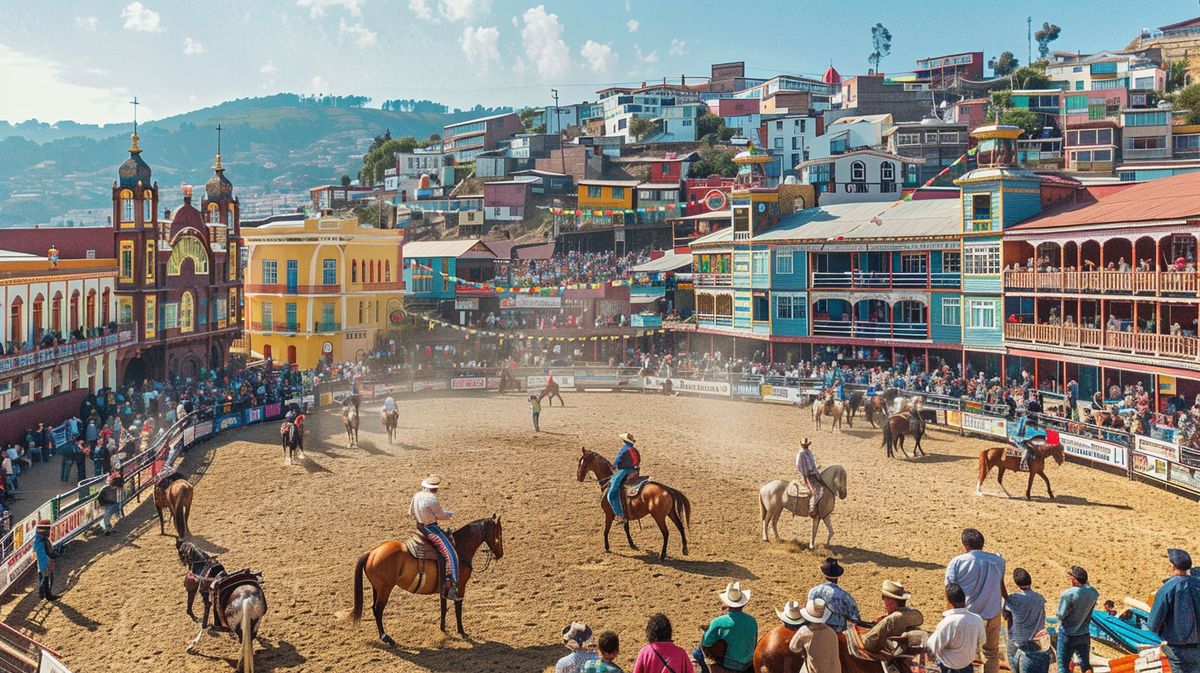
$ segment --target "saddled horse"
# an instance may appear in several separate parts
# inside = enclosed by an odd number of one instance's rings
[[[905,436],[911,434],[914,440],[914,449],[912,457],[927,455],[921,446],[921,440],[925,431],[925,421],[921,418],[919,410],[911,410],[890,415],[883,423],[882,447],[886,448],[886,457],[894,457],[894,449],[898,447],[905,457],[910,458],[904,447]]]
[[[885,421],[896,398],[899,394],[899,390],[895,388],[888,388],[880,394],[867,397],[864,406],[864,414],[873,427],[877,427]]]
[[[853,427],[852,423],[859,409],[865,407],[866,401],[865,393],[861,392],[853,392],[848,395],[846,402],[846,417],[848,426]]]
[[[842,419],[845,413],[846,403],[842,401],[833,399],[816,400],[812,406],[812,419],[817,429],[821,429],[822,423],[822,416],[828,416],[832,417],[831,430],[841,430]]]
[[[372,608],[380,639],[393,647],[396,643],[384,630],[382,621],[383,613],[392,590],[398,587],[415,594],[425,595],[440,594],[440,628],[444,632],[446,628],[447,598],[442,586],[440,563],[436,553],[423,537],[416,536],[420,539],[410,544],[393,540],[379,544],[359,557],[354,572],[354,605],[349,617],[355,624],[361,620],[363,608],[363,579],[365,575],[373,590]],[[491,518],[476,520],[454,531],[451,535],[460,563],[455,610],[458,633],[465,636],[462,620],[462,602],[468,582],[474,571],[472,562],[481,545],[486,545],[491,556],[499,561],[503,556],[503,532],[500,517],[494,514]]]
[[[660,558],[665,561],[669,534],[666,522],[669,518],[678,530],[682,540],[682,554],[688,555],[688,545],[685,527],[690,528],[690,502],[682,492],[655,481],[644,479],[632,485],[629,478],[621,487],[626,490],[624,502],[625,521],[623,526],[630,548],[637,549],[630,532],[629,522],[650,516],[655,520],[663,539]],[[615,515],[606,497],[609,483],[615,471],[606,458],[585,448],[578,462],[577,480],[582,483],[590,471],[597,479],[601,488],[600,504],[605,516],[604,540],[605,552],[610,551],[609,534]]]
[[[753,664],[751,670],[755,673],[800,673],[806,661],[805,652],[793,652],[790,648],[790,643],[799,627],[783,623],[763,635],[758,639],[753,655]]]
[[[538,396],[539,403],[544,399],[549,398],[548,406],[552,406],[555,398],[559,400],[561,406],[565,406],[565,402],[560,392],[559,384],[550,377]]]
[[[499,392],[502,393],[510,391],[524,391],[524,383],[520,380],[508,369],[502,369],[500,373]]]
[[[357,405],[343,404],[342,413],[342,420],[347,433],[348,438],[349,448],[357,447],[358,441],[359,419],[359,411]]]
[[[810,517],[809,503],[810,497],[806,485],[799,481],[775,480],[762,485],[759,492],[762,540],[769,541],[769,531],[773,530],[777,539],[781,540],[778,530],[778,521],[783,510],[791,511],[796,517]],[[809,547],[814,549],[819,522],[824,522],[828,535],[826,546],[831,542],[833,534],[831,519],[837,499],[845,499],[847,495],[847,473],[841,465],[831,465],[820,472],[820,478],[824,488],[817,505],[818,518],[812,518],[812,528]]]
[[[193,495],[193,485],[180,473],[173,470],[159,477],[155,485],[153,494],[154,502],[160,522],[160,535],[165,535],[165,519],[163,513],[164,509],[168,511],[175,526],[177,538],[181,539],[188,535],[188,521]]]
[[[213,618],[212,631],[233,633],[242,644],[236,670],[240,673],[254,673],[253,646],[260,621],[268,610],[261,575],[246,568],[230,574],[215,556],[207,554],[194,545],[177,541],[176,545],[180,561],[188,568],[184,581],[187,596],[187,615],[200,626],[199,631],[186,648],[189,652],[193,650],[209,627],[209,615]],[[194,600],[197,593],[201,596],[204,606],[203,618],[197,619],[193,610]]]
[[[389,445],[393,444],[398,424],[399,412],[398,408],[391,411],[381,411],[381,422],[387,432]]]
[[[1010,455],[1011,446],[998,446],[982,450],[978,458],[979,471],[976,494],[981,496],[983,483],[993,466],[998,468],[998,482],[1006,495],[1010,496],[1002,481],[1005,471],[1020,471],[1021,455]],[[1047,458],[1051,458],[1060,466],[1064,461],[1064,450],[1061,442],[1048,442],[1034,438],[1032,442],[1035,455],[1030,457],[1028,464],[1029,474],[1026,493],[1027,500],[1031,498],[1032,484],[1035,476],[1040,476],[1045,483],[1050,499],[1054,498],[1050,482],[1044,470]]]
[[[302,439],[303,431],[301,427],[290,421],[281,422],[280,431],[281,442],[284,453],[284,461],[285,465],[289,465],[293,464],[294,458],[298,456],[300,460],[306,460],[302,448]]]

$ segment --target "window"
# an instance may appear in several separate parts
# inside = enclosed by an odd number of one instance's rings
[[[938,132],[931,131],[925,133],[925,140],[926,144],[938,144]]]
[[[947,251],[943,253],[942,271],[946,273],[961,273],[961,253],[956,251],[953,252]]]
[[[597,199],[601,198],[602,191],[600,186],[587,186],[587,197],[593,199]]]
[[[133,305],[131,297],[118,297],[117,302],[117,309],[118,323],[124,325],[132,323],[133,319]]]
[[[943,144],[958,144],[960,141],[959,133],[955,131],[942,131],[939,135],[940,142]]]
[[[856,161],[851,164],[851,180],[854,182],[864,182],[866,178],[866,170],[865,163],[860,161]]]
[[[180,275],[183,261],[191,259],[193,265],[193,274],[205,274],[209,272],[207,251],[202,241],[195,236],[183,236],[175,243],[167,264],[167,272],[169,276],[176,276]]]
[[[774,149],[781,150],[784,148],[784,139],[778,136],[773,139],[773,145]]]
[[[263,284],[277,284],[277,262],[274,260],[262,260],[262,276],[261,280]]]
[[[776,318],[787,320],[794,319],[793,304],[795,298],[789,295],[776,296]]]
[[[384,282],[391,282],[390,260],[385,260],[384,265]]]
[[[164,305],[164,317],[162,327],[165,330],[179,328],[179,303],[168,303]]]
[[[270,330],[273,322],[273,306],[272,302],[262,302],[261,307],[261,314],[262,328],[265,332]]]
[[[120,280],[123,282],[133,282],[133,268],[134,264],[133,259],[133,241],[121,241],[120,246]]]
[[[886,182],[895,180],[895,164],[888,161],[886,161],[881,164],[881,180]]]
[[[751,258],[751,270],[752,274],[765,274],[769,273],[769,252],[764,251],[762,252],[753,252]]]
[[[145,274],[147,282],[153,282],[155,276],[156,258],[156,245],[154,241],[147,241],[145,253]]]
[[[322,303],[322,312],[321,323],[323,331],[327,331],[332,330],[335,322],[334,317],[334,303]]]
[[[926,253],[920,252],[902,252],[900,261],[901,271],[904,273],[925,274],[927,269],[927,257]]]
[[[972,196],[972,218],[975,220],[991,220],[992,215],[991,208],[991,194],[976,194]]]
[[[182,332],[186,333],[194,330],[194,300],[191,292],[186,292],[182,295],[179,307],[179,327]]]
[[[1128,127],[1151,126],[1165,126],[1168,122],[1168,112],[1143,112],[1131,113],[1125,113],[1124,126]]]
[[[777,122],[776,120],[776,130],[782,130],[783,128],[783,122],[782,120],[778,120]]]
[[[157,309],[156,298],[148,295],[145,299],[145,337],[155,337],[156,327],[156,323]]]
[[[942,326],[956,327],[961,326],[961,298],[944,298],[942,301]]]
[[[294,302],[288,302],[285,306],[285,317],[288,329],[291,330],[295,330],[297,326],[297,304]]]
[[[897,133],[897,144],[903,146],[920,144],[920,140],[921,136],[920,133]]]
[[[999,244],[988,244],[986,245],[969,245],[965,247],[963,252],[964,260],[964,271],[968,274],[998,274],[1000,270],[1000,249]]]
[[[226,299],[222,298],[218,298],[216,304],[216,317],[218,321],[224,321],[227,316],[227,308]]]
[[[1152,136],[1150,137],[1134,137],[1126,138],[1126,149],[1143,150],[1165,149],[1165,136]]]
[[[229,252],[227,256],[227,280],[232,281],[237,280],[237,272],[240,265],[239,250],[236,242],[229,242]]]
[[[1074,90],[1078,91],[1082,91],[1084,87],[1084,82],[1081,80],[1075,82]]]
[[[612,187],[612,199],[625,199],[625,188],[621,187]]]
[[[354,283],[358,282],[358,260],[352,260],[351,277],[351,282]]]
[[[326,259],[322,261],[322,284],[327,285],[337,285],[337,262],[333,259]]]
[[[996,325],[995,315],[996,307],[994,302],[990,300],[967,300],[967,313],[968,321],[966,327],[978,329],[994,329]]]
[[[776,253],[776,274],[793,274],[793,253],[789,252],[784,253]]]
[[[121,207],[121,222],[134,222],[134,210],[132,197],[133,195],[130,190],[122,190],[119,195]]]

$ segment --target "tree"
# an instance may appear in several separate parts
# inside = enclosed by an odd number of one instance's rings
[[[726,126],[723,119],[717,115],[707,111],[697,117],[695,122],[697,139],[707,145],[711,145],[717,142],[727,142],[735,135],[736,130]]]
[[[872,44],[874,51],[868,56],[868,61],[871,65],[874,72],[878,73],[881,60],[890,54],[892,37],[890,32],[882,23],[878,23],[871,27]]]
[[[1011,73],[1012,85],[1013,89],[1042,89],[1049,88],[1050,84],[1050,80],[1045,76],[1044,71],[1031,66],[1019,67]]]
[[[388,139],[372,147],[363,157],[363,167],[359,173],[360,184],[367,186],[372,186],[383,180],[384,172],[387,168],[394,167],[395,163],[394,154],[399,153],[410,153],[418,146],[418,142],[413,136],[405,136],[399,139]]]
[[[628,129],[631,136],[635,142],[642,142],[647,137],[657,131],[658,127],[656,123],[648,118],[634,116],[630,118]]]
[[[1059,26],[1044,21],[1043,27],[1034,34],[1034,38],[1038,45],[1038,51],[1041,58],[1046,59],[1049,53],[1049,45],[1059,37],[1061,30]]]
[[[1193,84],[1183,88],[1176,93],[1174,97],[1174,105],[1175,109],[1184,110],[1188,110],[1187,120],[1189,124],[1195,124],[1200,123],[1200,84]]]
[[[529,107],[525,107],[520,110],[518,114],[527,133],[546,133],[546,125],[544,119],[544,112],[542,113],[543,121],[540,123],[535,123],[539,111]]]
[[[1166,92],[1172,92],[1183,88],[1187,85],[1188,73],[1190,64],[1189,59],[1185,57],[1184,59],[1171,62],[1168,69],[1166,85]]]
[[[1033,138],[1042,130],[1042,124],[1040,115],[1027,109],[1021,108],[1013,108],[1002,112],[1000,124],[1020,127],[1024,131],[1026,138]]]
[[[990,60],[988,65],[993,71],[995,76],[999,77],[1011,74],[1016,69],[1019,67],[1019,61],[1011,51],[1004,51],[998,56]]]
[[[724,177],[733,177],[737,171],[737,166],[732,162],[736,153],[731,150],[708,146],[702,146],[698,151],[699,159],[691,164],[689,172],[691,177],[703,178],[713,175],[720,175]]]
[[[341,177],[340,182],[343,187],[350,187],[352,180],[350,176],[344,173]]]

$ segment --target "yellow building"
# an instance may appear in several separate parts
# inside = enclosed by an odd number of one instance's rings
[[[580,209],[587,210],[630,210],[636,208],[636,192],[640,181],[632,180],[581,180],[578,184],[578,204]]]
[[[307,368],[315,366],[321,358],[337,361],[356,360],[375,348],[383,330],[400,320],[403,292],[401,253],[403,230],[381,229],[359,224],[356,220],[327,215],[318,219],[276,221],[257,227],[243,227],[242,233],[248,256],[244,290],[246,302],[245,331],[251,354]]]

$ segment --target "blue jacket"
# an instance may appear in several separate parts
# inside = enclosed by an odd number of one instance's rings
[[[629,469],[638,467],[640,464],[640,456],[633,444],[625,443],[618,453],[614,462],[615,469]]]
[[[1157,633],[1167,644],[1182,645],[1186,644],[1195,645],[1200,644],[1200,632],[1198,632],[1198,620],[1200,620],[1200,577],[1190,576],[1173,576],[1165,581],[1156,594],[1147,629]]]
[[[35,535],[33,542],[33,548],[36,555],[38,570],[43,573],[49,570],[51,559],[56,558],[57,554],[53,550],[47,535],[40,534]]]

